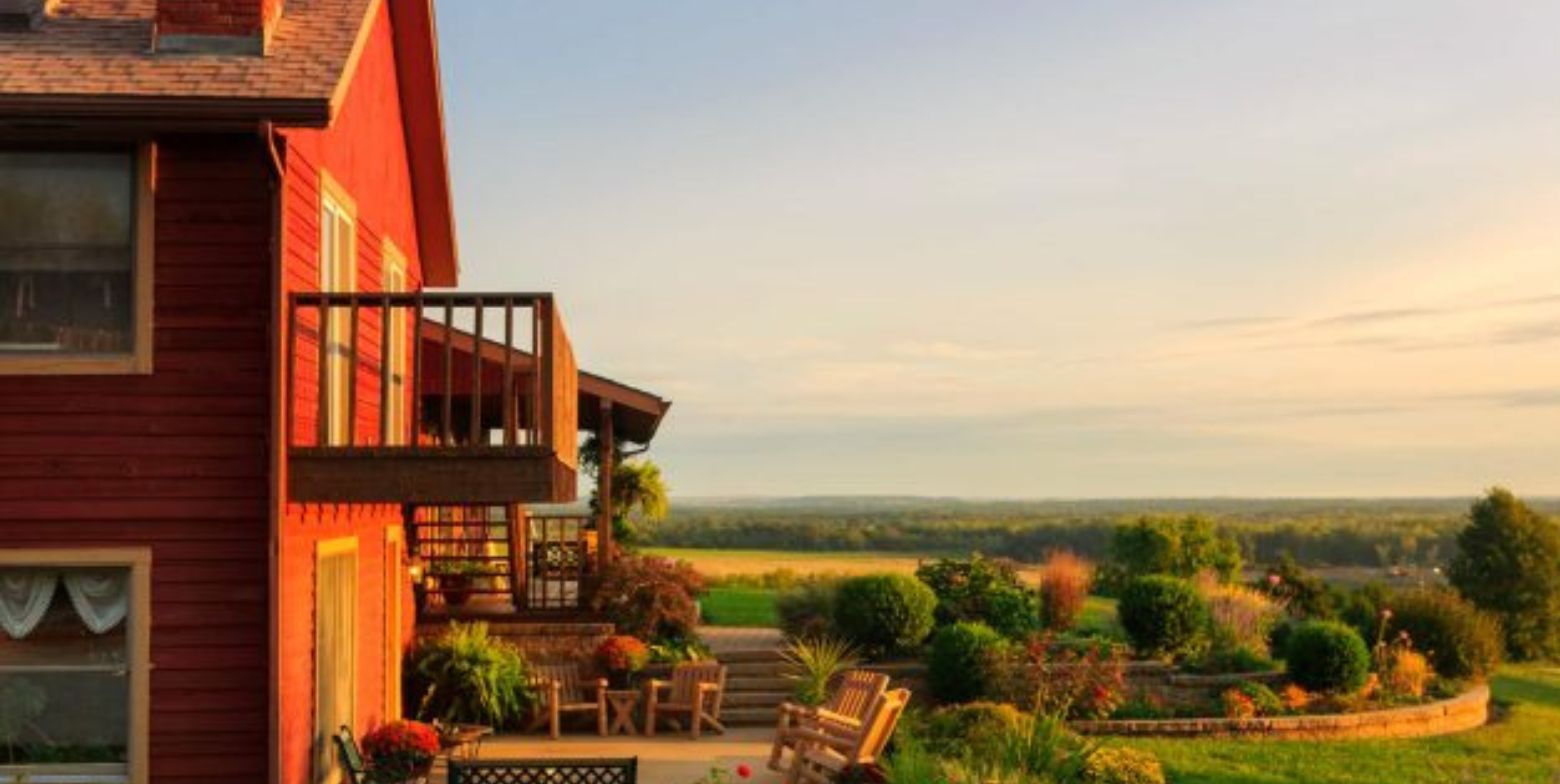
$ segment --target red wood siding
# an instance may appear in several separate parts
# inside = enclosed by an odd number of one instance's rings
[[[320,290],[321,182],[325,173],[354,200],[358,292],[383,291],[383,244],[389,238],[406,257],[408,290],[420,288],[421,275],[387,6],[381,5],[335,124],[325,131],[291,130],[284,132],[286,144],[282,206],[282,283],[285,292]],[[409,581],[386,587],[384,575],[400,571],[387,565],[386,530],[401,525],[401,508],[391,505],[286,504],[280,534],[278,570],[279,634],[278,646],[280,727],[277,752],[282,784],[310,782],[314,728],[315,553],[321,541],[354,536],[358,543],[359,639],[357,729],[363,732],[392,717],[384,711],[387,653],[397,654],[411,638],[415,620]],[[379,424],[380,327],[376,312],[360,315],[356,422],[360,443],[376,443]],[[290,395],[292,435],[299,444],[315,441],[318,365],[312,351],[300,353]],[[402,596],[402,629],[387,635],[388,589]],[[317,335],[318,320],[311,315],[300,320],[300,332]]]
[[[0,539],[6,547],[151,546],[152,582],[150,777],[155,782],[263,782],[267,771],[268,723],[268,331],[271,315],[269,195],[261,147],[249,135],[198,139],[160,139],[156,206],[154,374],[144,376],[6,377],[0,385]]]

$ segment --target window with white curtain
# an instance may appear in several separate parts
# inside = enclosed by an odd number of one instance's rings
[[[146,677],[145,646],[136,644],[144,598],[137,596],[131,565],[53,566],[45,564],[10,564],[0,560],[0,765],[16,765],[38,780],[117,782],[145,780],[130,776],[133,744],[145,724],[136,685]]]

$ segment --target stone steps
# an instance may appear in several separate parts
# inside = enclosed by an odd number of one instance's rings
[[[727,665],[728,677],[722,712],[723,720],[734,726],[771,725],[776,719],[776,709],[783,702],[790,699],[792,682],[783,676],[785,661],[779,650],[774,649],[723,650],[716,653],[716,658]]]

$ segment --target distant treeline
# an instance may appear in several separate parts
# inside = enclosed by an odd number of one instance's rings
[[[1455,535],[1465,524],[1469,499],[1315,500],[1279,500],[1181,499],[1158,501],[979,501],[897,498],[822,498],[745,501],[674,501],[671,516],[654,528],[649,544],[672,547],[818,551],[887,551],[929,553],[980,553],[1029,561],[1039,561],[1048,551],[1065,548],[1097,560],[1106,556],[1113,526],[1137,517],[1198,514],[1209,518],[1240,539],[1248,563],[1267,563],[1286,551],[1305,564],[1339,566],[1435,565],[1446,562],[1455,551]],[[1560,505],[1551,499],[1538,499],[1532,506],[1552,515]]]

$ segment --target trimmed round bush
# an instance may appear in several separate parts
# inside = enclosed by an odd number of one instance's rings
[[[958,757],[970,749],[991,749],[1004,737],[1020,728],[1026,716],[1011,704],[979,701],[965,704],[945,706],[932,711],[926,718],[917,736],[929,751],[944,757]]]
[[[1208,622],[1207,606],[1191,583],[1182,579],[1161,575],[1133,578],[1123,589],[1118,607],[1119,620],[1134,648],[1141,655],[1151,657],[1178,656],[1192,652],[1203,638]]]
[[[934,697],[943,703],[962,703],[977,700],[987,696],[993,657],[1008,643],[1002,635],[985,624],[974,622],[964,622],[942,627],[933,635],[928,661],[928,684]]]
[[[923,642],[932,629],[937,598],[930,588],[913,577],[902,574],[879,574],[854,577],[842,581],[835,592],[834,615],[836,629],[867,655],[877,656],[913,648]]]
[[[1407,632],[1414,649],[1425,653],[1437,674],[1453,679],[1484,678],[1493,671],[1502,658],[1504,643],[1500,625],[1494,616],[1479,610],[1468,601],[1449,591],[1441,590],[1421,590],[1400,594],[1387,604],[1386,610],[1391,612],[1386,625],[1389,639],[1401,631]]]
[[[1286,647],[1288,669],[1291,679],[1297,684],[1310,691],[1351,692],[1358,690],[1366,681],[1371,666],[1371,657],[1364,640],[1351,626],[1337,622],[1312,621],[1299,625],[1291,634]]]
[[[1082,779],[1087,784],[1165,784],[1166,778],[1160,761],[1152,752],[1125,747],[1104,747],[1096,750],[1085,763]]]

